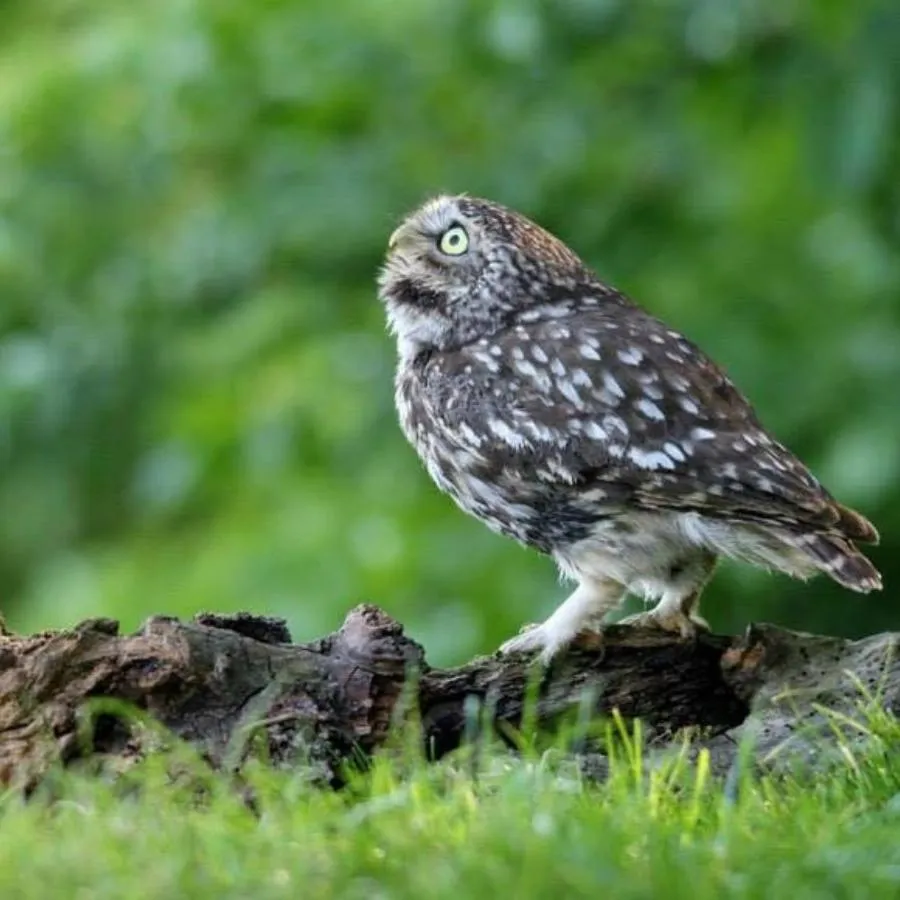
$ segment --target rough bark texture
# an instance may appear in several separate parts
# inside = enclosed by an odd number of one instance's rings
[[[527,658],[480,657],[457,669],[429,668],[422,648],[403,634],[402,626],[374,606],[360,606],[350,612],[340,630],[311,644],[293,645],[283,621],[244,614],[233,616],[200,615],[191,623],[155,616],[133,635],[120,636],[115,620],[89,620],[70,631],[25,636],[0,635],[0,780],[33,787],[55,762],[92,757],[119,764],[141,756],[160,742],[159,732],[124,710],[136,708],[200,750],[213,765],[235,770],[253,743],[263,740],[274,765],[312,764],[323,780],[338,786],[348,765],[360,764],[387,742],[393,724],[410,711],[415,696],[429,754],[435,759],[458,747],[472,728],[474,707],[486,711],[499,730],[520,724],[526,684],[534,675]],[[537,724],[549,728],[562,714],[585,707],[586,695],[594,711],[642,718],[659,744],[680,728],[699,726],[717,772],[732,767],[741,738],[753,737],[753,759],[763,767],[788,758],[815,757],[835,739],[826,709],[856,716],[866,688],[895,714],[900,708],[900,664],[896,652],[899,635],[883,634],[856,641],[791,632],[768,625],[754,625],[740,637],[705,636],[695,643],[684,643],[662,635],[615,625],[607,631],[605,655],[597,652],[597,640],[587,633],[553,668],[538,674]]]

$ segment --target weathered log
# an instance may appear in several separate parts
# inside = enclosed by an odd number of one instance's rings
[[[427,751],[435,759],[460,746],[472,722],[473,697],[502,733],[505,725],[520,726],[527,684],[534,682],[535,669],[527,657],[481,657],[455,669],[430,668],[421,647],[404,635],[402,627],[378,608],[364,604],[351,611],[338,632],[310,644],[294,645],[283,621],[245,614],[233,616],[199,615],[192,623],[154,616],[135,634],[121,636],[115,620],[88,620],[71,630],[26,636],[0,635],[0,778],[6,784],[36,785],[52,764],[90,757],[117,760],[139,757],[149,749],[149,731],[109,705],[114,700],[142,711],[173,734],[197,747],[214,766],[237,768],[251,741],[263,741],[273,765],[312,764],[327,783],[340,784],[347,766],[366,760],[389,740],[394,725],[415,696]],[[782,747],[816,751],[832,736],[823,707],[852,715],[862,698],[861,687],[875,693],[888,711],[900,710],[900,665],[897,634],[881,634],[857,641],[791,632],[768,625],[753,625],[740,637],[705,635],[693,643],[625,626],[610,626],[602,654],[593,635],[585,634],[551,669],[537,673],[536,724],[547,728],[565,712],[584,708],[587,691],[593,712],[641,718],[655,735],[670,735],[682,728],[700,726],[717,772],[729,768],[741,737],[752,735],[758,762],[771,761]]]

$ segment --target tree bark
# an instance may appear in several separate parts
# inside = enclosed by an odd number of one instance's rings
[[[283,621],[250,615],[199,615],[192,623],[154,616],[135,634],[121,636],[115,620],[91,619],[71,630],[30,636],[0,635],[0,780],[33,788],[56,762],[92,758],[120,766],[141,757],[160,743],[160,731],[147,726],[148,719],[198,748],[213,766],[234,770],[261,743],[273,765],[312,765],[319,780],[339,786],[349,766],[359,766],[389,742],[393,725],[414,713],[420,721],[427,755],[436,759],[457,748],[486,721],[505,736],[521,725],[527,685],[534,684],[536,725],[549,730],[566,714],[612,714],[644,720],[654,743],[663,747],[680,729],[696,727],[717,773],[733,768],[742,739],[750,739],[755,764],[771,767],[783,759],[817,758],[837,741],[831,710],[857,719],[867,691],[893,714],[900,709],[899,634],[883,634],[856,641],[791,632],[768,625],[752,625],[739,637],[704,635],[694,643],[626,626],[609,626],[602,654],[595,636],[586,632],[550,669],[540,670],[526,657],[481,657],[453,670],[429,667],[422,647],[404,635],[402,627],[378,608],[366,605],[353,609],[338,632],[308,644],[294,645]],[[596,770],[603,770],[602,757],[592,755]]]

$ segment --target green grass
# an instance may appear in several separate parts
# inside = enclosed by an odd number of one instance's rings
[[[900,897],[900,723],[883,713],[864,725],[865,748],[846,742],[832,770],[815,776],[736,780],[727,791],[709,775],[704,755],[692,764],[683,755],[653,767],[634,741],[620,742],[608,782],[599,787],[582,781],[574,765],[552,750],[518,759],[498,749],[483,752],[476,777],[463,757],[430,766],[402,757],[382,761],[341,792],[314,789],[303,772],[274,772],[254,763],[247,775],[258,808],[252,813],[224,776],[210,776],[188,751],[146,762],[120,781],[60,772],[29,802],[7,795],[0,816],[0,897],[7,898],[358,898],[632,898],[820,898]]]

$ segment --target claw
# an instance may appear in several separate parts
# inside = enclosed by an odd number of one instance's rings
[[[545,624],[527,626],[517,635],[503,643],[499,649],[499,653],[505,655],[513,653],[529,653],[538,651],[537,658],[542,665],[547,665],[576,640],[581,632],[569,635],[555,630],[546,628]],[[598,652],[603,652],[603,637],[600,631],[587,632],[590,636],[590,650]]]
[[[679,635],[683,640],[695,640],[700,633],[711,631],[708,622],[698,615],[687,616],[679,610],[669,611],[660,611],[656,608],[647,612],[635,614],[624,618],[618,623],[638,628],[650,629]]]

